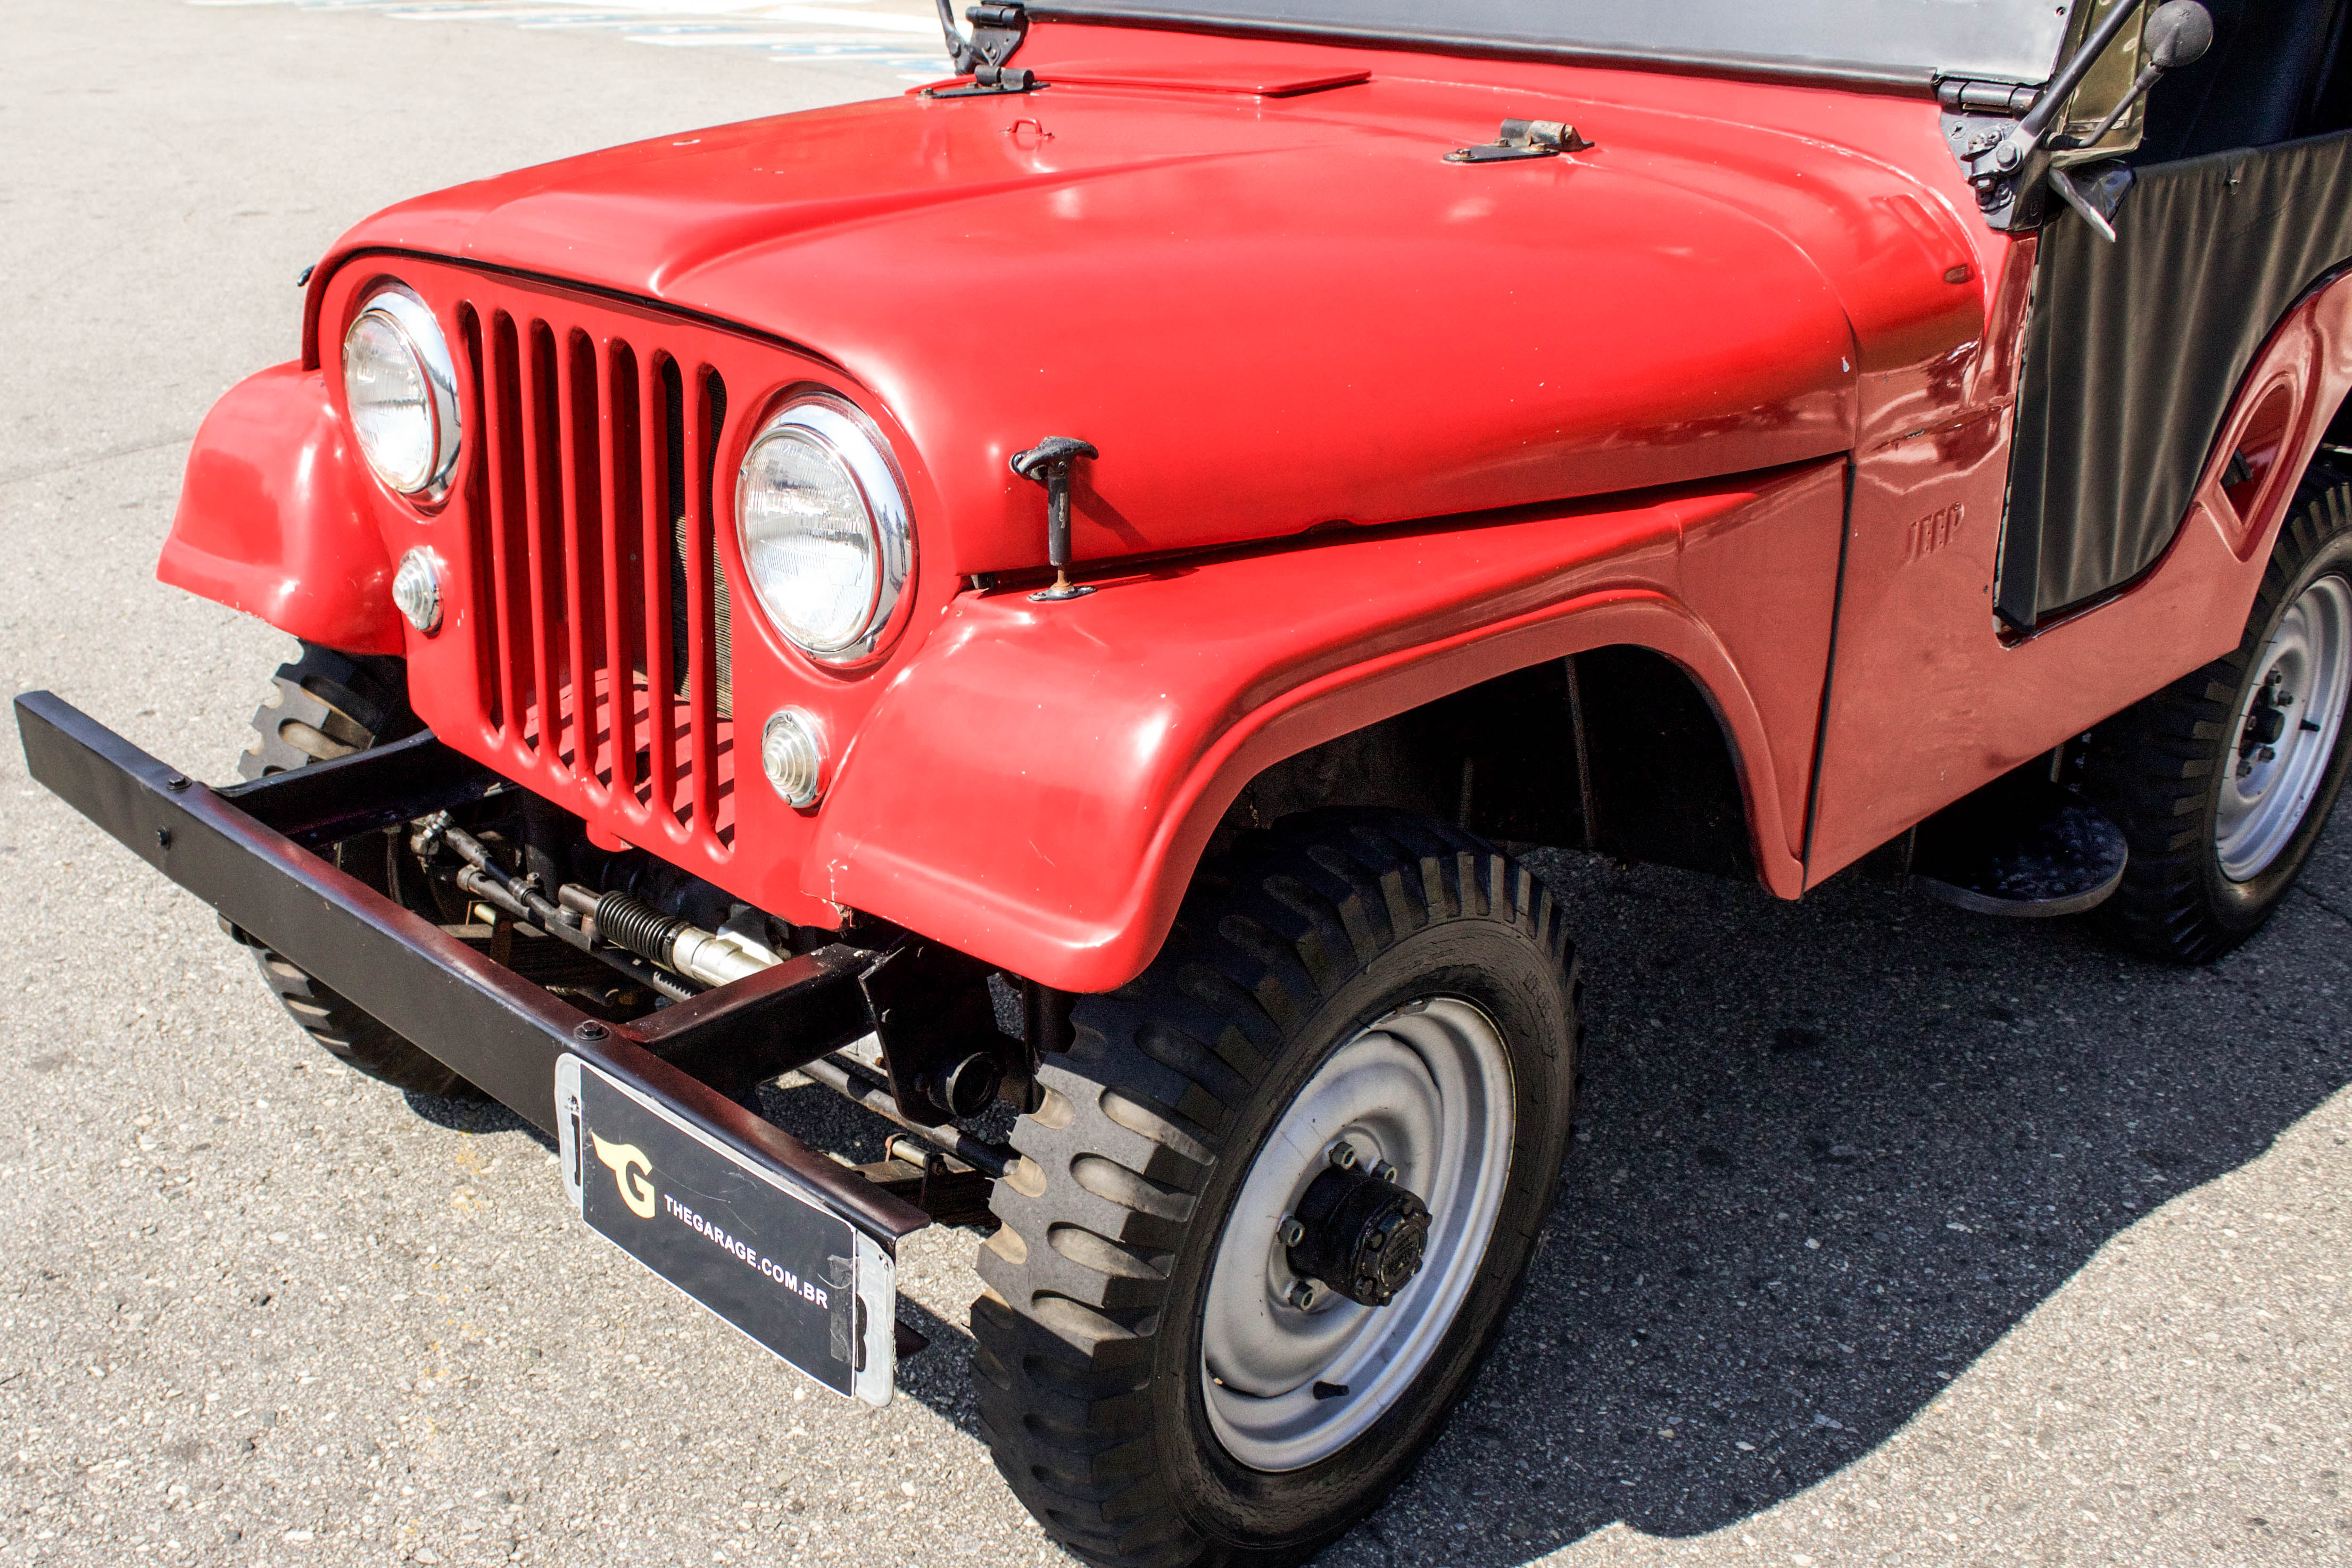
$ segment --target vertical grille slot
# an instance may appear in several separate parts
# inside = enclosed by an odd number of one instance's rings
[[[500,691],[504,727],[525,746],[535,745],[536,729],[532,711],[539,685],[530,627],[532,590],[528,567],[528,499],[525,494],[519,333],[514,319],[502,311],[494,313],[486,340],[488,414],[487,490],[497,666],[493,674]]]
[[[519,760],[536,767],[555,795],[593,820],[598,810],[724,851],[730,843],[731,652],[730,593],[715,538],[717,462],[728,410],[723,377],[702,360],[617,332],[585,307],[567,319],[536,296],[511,309],[480,300],[460,313],[485,441],[471,488],[484,717]]]
[[[560,773],[566,772],[562,709],[571,673],[563,661],[562,584],[563,577],[561,456],[553,336],[544,320],[532,320],[523,337],[521,449],[524,496],[525,558],[530,640],[535,671],[536,747],[540,759]]]
[[[648,727],[646,805],[676,821],[677,767],[674,705],[684,696],[671,635],[674,591],[669,570],[653,566],[668,559],[675,476],[683,470],[673,432],[682,427],[678,399],[671,393],[679,375],[674,360],[663,354],[642,385],[642,497],[639,557],[645,605],[642,646]]]
[[[677,694],[683,701],[688,697],[686,681],[689,645],[688,537],[690,529],[686,479],[688,473],[698,473],[704,491],[700,516],[714,518],[717,448],[716,434],[724,427],[726,394],[723,382],[716,371],[705,371],[705,394],[709,405],[703,426],[709,435],[697,462],[689,466],[683,459],[685,427],[682,387],[673,363],[665,377],[665,395],[671,412],[670,475],[670,517],[673,522],[668,560],[672,581],[672,670],[678,672]],[[714,648],[716,712],[719,717],[731,717],[731,603],[723,562],[713,549],[708,562],[710,627]]]
[[[478,567],[471,574],[473,601],[470,629],[474,639],[478,695],[484,716],[493,730],[503,731],[510,707],[506,699],[506,668],[499,644],[500,620],[495,578],[498,538],[492,506],[492,463],[475,463],[467,471],[465,502],[471,559]],[[471,428],[495,434],[484,339],[481,317],[469,306],[460,310],[459,325],[469,376],[470,406],[464,411]]]
[[[638,758],[640,727],[632,676],[642,667],[643,625],[636,613],[641,602],[642,552],[641,408],[635,354],[627,343],[610,342],[602,367],[601,382],[607,423],[600,446],[600,480],[609,507],[602,532],[606,685],[611,695],[605,706],[607,737],[598,774],[606,788],[625,796],[635,796],[641,773]]]
[[[674,553],[680,591],[673,591],[673,609],[684,622],[683,658],[675,661],[686,675],[682,695],[690,718],[691,801],[712,801],[717,794],[716,721],[719,712],[719,685],[715,632],[718,562],[712,519],[713,478],[719,432],[724,423],[724,384],[715,371],[703,366],[688,383],[681,374],[677,390],[682,409],[677,450],[692,457],[673,478],[674,489],[683,491],[683,504],[673,528]],[[691,820],[691,805],[682,808],[681,820]]]
[[[573,328],[561,338],[557,407],[560,423],[556,444],[562,466],[562,581],[564,665],[571,676],[565,757],[579,778],[593,780],[599,771],[600,710],[611,701],[610,666],[605,651],[602,569],[605,527],[601,455],[603,444],[596,347],[585,332]]]

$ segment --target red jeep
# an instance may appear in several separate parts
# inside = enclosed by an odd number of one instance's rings
[[[1496,1335],[1555,1195],[1578,1081],[1575,919],[1513,855],[1551,844],[1752,878],[1788,899],[1862,862],[1988,913],[2098,914],[2141,951],[2201,962],[2254,934],[2305,861],[2343,780],[2352,656],[2352,495],[2341,406],[2352,380],[2352,73],[2336,0],[1606,5],[1585,0],[1062,0],[944,13],[959,76],[902,98],[663,138],[420,198],[362,222],[310,274],[301,356],[236,387],[203,427],[160,574],[299,638],[235,786],[197,785],[44,693],[17,699],[33,773],[219,914],[305,1030],[354,1068],[416,1092],[495,1097],[553,1138],[587,1223],[818,1382],[878,1404],[895,1375],[895,1241],[938,1217],[990,1224],[972,1315],[982,1416],[1003,1476],[1057,1540],[1097,1563],[1278,1563],[1304,1557],[1378,1503],[1432,1438]],[[797,1070],[906,1129],[879,1167],[823,1158],[745,1107],[752,1087]],[[980,1121],[1000,1099],[1020,1113],[1007,1145]]]

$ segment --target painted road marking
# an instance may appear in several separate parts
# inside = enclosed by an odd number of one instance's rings
[[[935,5],[929,0],[826,0],[822,4],[774,4],[761,0],[614,0],[597,6],[560,0],[186,0],[196,6],[288,5],[310,10],[365,10],[408,21],[501,23],[526,28],[595,29],[615,31],[630,42],[679,47],[728,47],[755,50],[782,63],[859,66],[893,70],[910,80],[933,81],[950,73]]]

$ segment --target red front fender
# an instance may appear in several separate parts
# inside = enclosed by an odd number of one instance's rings
[[[1139,973],[1162,943],[1199,856],[1225,809],[1252,777],[1279,758],[1496,675],[1598,645],[1637,643],[1674,658],[1707,691],[1734,743],[1761,879],[1786,897],[1801,886],[1798,841],[1825,657],[1843,493],[1843,465],[1833,462],[1635,501],[1440,531],[1310,538],[1293,548],[1105,581],[1089,598],[1041,605],[1014,591],[959,596],[918,656],[897,675],[842,758],[799,877],[803,894],[881,915],[1023,975],[1070,991],[1107,991]]]
[[[368,481],[330,400],[323,373],[290,362],[254,374],[229,391],[207,414],[192,449],[175,517],[156,570],[159,580],[251,614],[295,636],[348,652],[400,654],[404,645],[390,591],[392,570],[366,487]]]

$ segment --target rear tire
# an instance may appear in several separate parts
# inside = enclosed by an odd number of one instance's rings
[[[1042,1107],[1015,1128],[1021,1159],[992,1198],[1003,1226],[981,1251],[984,1293],[972,1308],[980,1413],[1000,1470],[1050,1534],[1089,1563],[1124,1568],[1295,1563],[1311,1555],[1379,1505],[1412,1469],[1474,1377],[1514,1298],[1551,1204],[1569,1136],[1580,1030],[1575,961],[1549,893],[1527,869],[1452,826],[1384,813],[1342,812],[1293,818],[1203,866],[1159,960],[1120,991],[1077,1000],[1070,1051],[1044,1057]],[[1358,1305],[1293,1272],[1279,1225],[1341,1141],[1424,1201],[1433,1217],[1424,1261],[1387,1306]]]
[[[2282,529],[2238,648],[2098,727],[2086,759],[2085,789],[2126,832],[2131,855],[2122,885],[2099,913],[2125,944],[2151,956],[2183,963],[2210,963],[2250,938],[2266,922],[2308,861],[2347,771],[2347,682],[2352,674],[2352,486],[2315,470]]]
[[[305,642],[299,658],[276,671],[277,694],[253,716],[257,740],[239,758],[240,776],[251,779],[349,755],[415,733],[421,727],[407,706],[404,666],[398,659],[351,656]],[[454,1071],[278,954],[257,944],[249,944],[265,982],[298,1026],[319,1046],[353,1070],[410,1092],[440,1098],[481,1099],[481,1093]],[[407,852],[392,836],[373,835],[336,846],[331,855],[339,867],[380,892],[393,892],[395,858]]]

